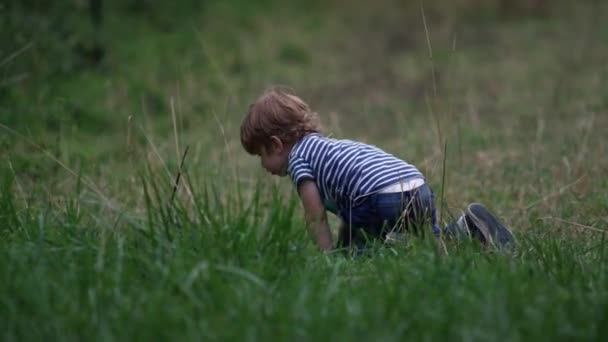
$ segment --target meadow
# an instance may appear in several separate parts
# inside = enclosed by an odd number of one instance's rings
[[[601,1],[473,1],[306,1],[180,1],[163,3],[132,0],[103,2],[100,17],[91,19],[87,1],[38,2],[16,1],[0,4],[0,335],[4,341],[55,340],[452,340],[456,341],[603,340],[608,334],[608,44],[608,4]],[[470,202],[482,202],[514,230],[519,246],[511,253],[485,249],[475,242],[413,237],[393,247],[376,245],[370,256],[358,257],[320,253],[306,233],[302,209],[290,181],[266,175],[255,158],[241,149],[238,126],[250,103],[269,86],[288,85],[319,113],[326,135],[363,141],[380,147],[418,166],[434,190],[441,220],[446,223]]]

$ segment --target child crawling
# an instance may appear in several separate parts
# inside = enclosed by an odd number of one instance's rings
[[[258,98],[250,107],[241,125],[241,142],[246,152],[260,157],[263,169],[274,175],[281,176],[289,175],[297,190],[303,206],[308,229],[319,247],[324,250],[331,250],[334,246],[327,218],[326,210],[340,216],[342,222],[336,247],[351,247],[362,250],[369,239],[380,239],[386,242],[406,232],[423,232],[430,226],[434,235],[447,234],[458,236],[468,235],[479,239],[483,244],[500,247],[511,245],[515,241],[509,229],[504,225],[481,204],[475,203],[468,206],[461,217],[443,229],[438,226],[432,191],[423,174],[414,166],[374,146],[350,140],[339,140],[326,137],[320,133],[318,117],[303,100],[291,93],[278,89],[270,89]]]

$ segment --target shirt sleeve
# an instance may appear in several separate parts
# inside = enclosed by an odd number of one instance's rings
[[[295,157],[297,158],[292,159],[289,165],[288,169],[288,173],[296,187],[304,180],[307,179],[315,180],[314,173],[310,165],[307,161],[300,157]]]

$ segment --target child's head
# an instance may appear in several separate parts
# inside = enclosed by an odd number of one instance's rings
[[[307,134],[319,131],[319,123],[317,114],[311,111],[308,105],[300,98],[282,89],[272,88],[259,97],[250,107],[241,125],[241,142],[245,150],[251,154],[259,154],[263,148],[267,150],[272,147],[273,137],[278,138],[285,146],[290,146]]]

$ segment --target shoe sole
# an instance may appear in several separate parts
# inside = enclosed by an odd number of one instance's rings
[[[473,227],[476,227],[480,234],[481,241],[485,244],[500,248],[511,247],[515,245],[515,239],[513,234],[509,228],[503,224],[490,212],[482,205],[478,203],[472,203],[467,208],[465,217]]]

